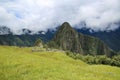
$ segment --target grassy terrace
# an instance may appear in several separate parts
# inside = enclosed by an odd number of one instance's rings
[[[64,52],[60,51],[54,52],[31,52],[31,48],[20,48],[16,47],[0,46],[0,80],[120,80],[120,68],[118,67],[109,66],[103,65],[89,65],[79,60],[75,60],[67,56]]]

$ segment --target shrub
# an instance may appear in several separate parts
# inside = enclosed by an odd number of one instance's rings
[[[119,66],[120,68],[120,55],[117,55],[111,58],[108,57],[104,55],[94,56],[88,55],[84,56],[79,54],[70,52],[71,51],[66,51],[66,55],[67,55],[75,59],[79,59],[89,64],[102,64],[115,66]]]
[[[120,55],[115,55],[117,56],[112,57],[111,65],[115,66],[119,66],[120,68]]]
[[[94,64],[94,57],[89,55],[85,56],[84,57],[84,61],[90,64]]]

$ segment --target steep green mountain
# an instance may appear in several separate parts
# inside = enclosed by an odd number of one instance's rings
[[[84,35],[81,33],[79,33],[72,28],[69,23],[65,22],[66,23],[63,23],[56,33],[53,39],[49,44],[51,47],[53,44],[53,47],[60,48],[64,50],[69,50],[73,52],[78,53],[85,55],[87,54],[94,55],[104,55],[104,54],[108,56],[112,56],[113,54],[111,49],[104,44],[104,42],[103,42],[97,38],[91,36],[85,35]]]

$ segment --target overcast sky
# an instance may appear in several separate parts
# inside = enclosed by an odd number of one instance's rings
[[[51,29],[53,29],[64,22],[68,22],[74,27],[77,25],[77,28],[81,28],[81,26],[78,26],[80,23],[81,22],[85,21],[88,28],[90,28],[96,30],[106,30],[106,28],[111,30],[113,30],[117,28],[119,26],[113,23],[115,23],[120,22],[120,0],[0,0],[0,25],[5,25],[12,29],[14,33],[19,33],[19,29],[20,30],[24,28],[27,28],[31,30],[36,32],[41,30],[45,31],[50,28]],[[108,28],[108,24],[110,25],[109,28]]]

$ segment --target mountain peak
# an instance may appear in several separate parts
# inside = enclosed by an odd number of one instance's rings
[[[65,22],[61,25],[67,26],[71,25],[67,22]]]
[[[79,33],[71,27],[69,23],[68,22],[64,22],[58,30],[54,37],[52,41],[53,43],[49,43],[52,44],[54,43],[54,45],[53,47],[60,48],[64,50],[67,50],[78,53],[82,54],[86,55],[84,54],[98,55],[102,55],[104,54],[108,56],[111,56],[111,49],[108,49],[110,48],[106,46],[102,41],[97,38],[90,36]]]
[[[64,22],[60,27],[56,33],[53,39],[53,41],[56,41],[54,42],[59,44],[56,44],[57,46],[62,48],[64,50],[68,50],[77,52],[81,52],[82,54],[81,46],[78,42],[77,37],[78,39],[78,34],[71,26],[68,22]]]
[[[58,33],[76,33],[76,32],[71,26],[68,22],[64,22],[59,28],[57,32]]]
[[[71,25],[67,22],[65,22],[61,25],[60,29],[72,29]]]
[[[10,33],[12,33],[10,29],[11,28],[9,28],[5,26],[0,26],[0,35],[12,34]]]

